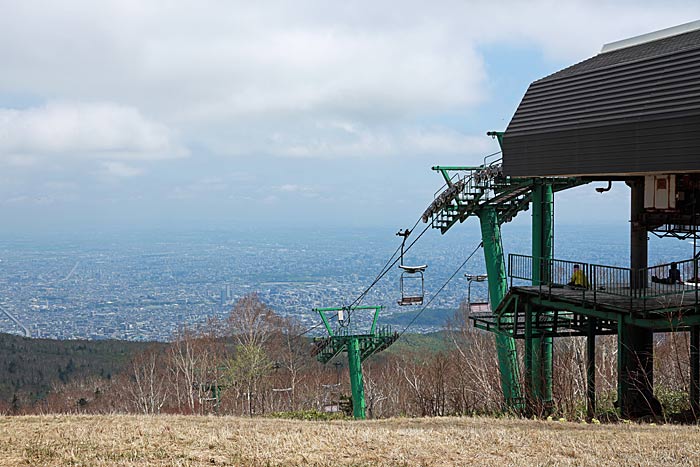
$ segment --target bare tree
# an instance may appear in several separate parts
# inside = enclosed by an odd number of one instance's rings
[[[132,380],[132,384],[128,385],[127,389],[131,396],[131,400],[138,412],[146,414],[156,414],[160,412],[167,399],[166,376],[164,369],[162,354],[156,350],[152,349],[144,352],[135,357],[130,366],[130,373]]]
[[[182,328],[177,334],[167,352],[169,364],[170,387],[174,392],[177,403],[178,411],[186,411],[190,413],[201,413],[203,409],[202,401],[211,398],[211,393],[219,378],[219,364],[223,354],[221,342],[210,334],[196,333],[186,328]]]
[[[280,335],[282,320],[254,294],[248,294],[237,301],[226,321],[228,331],[235,345],[233,356],[227,359],[225,366],[229,385],[237,391],[237,397],[243,397],[246,404],[246,412],[250,415],[256,412],[257,403],[266,399],[265,389],[262,385],[264,378],[268,376],[274,365],[270,355],[274,339]]]
[[[274,346],[272,351],[276,366],[284,370],[287,378],[284,384],[288,385],[290,392],[290,408],[296,407],[297,395],[297,387],[299,383],[305,376],[305,371],[308,367],[310,362],[310,351],[307,344],[307,340],[303,336],[303,330],[299,322],[291,318],[280,318],[277,323],[278,328],[278,332],[275,333]]]
[[[228,326],[229,335],[233,338],[237,346],[265,346],[279,326],[279,319],[275,312],[260,300],[254,292],[239,299],[235,304],[226,322]]]

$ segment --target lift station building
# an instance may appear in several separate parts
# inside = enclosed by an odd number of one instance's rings
[[[693,256],[662,265],[648,265],[648,235],[697,241],[700,212],[700,21],[687,24],[605,45],[598,55],[531,83],[505,131],[490,133],[501,142],[502,160],[475,167],[433,167],[445,178],[446,186],[424,213],[423,220],[444,232],[471,216],[480,218],[491,300],[491,312],[471,314],[476,327],[495,332],[501,381],[506,403],[515,409],[536,410],[552,404],[552,339],[570,336],[587,337],[588,416],[595,416],[595,369],[596,335],[617,334],[618,407],[623,418],[659,413],[661,407],[654,396],[653,337],[656,332],[690,332],[690,401],[696,417],[700,410],[700,309],[697,247]],[[553,193],[592,182],[625,182],[630,188],[630,247],[628,267],[615,267],[553,258]],[[532,254],[504,256],[499,227],[525,209],[532,209]],[[520,374],[515,339],[524,339],[524,375]],[[576,273],[582,280],[571,282]],[[585,213],[594,221],[596,213]]]

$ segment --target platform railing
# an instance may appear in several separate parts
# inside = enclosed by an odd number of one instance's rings
[[[589,280],[590,274],[590,265],[587,263],[556,259],[539,258],[538,264],[539,274],[533,274],[536,261],[532,256],[513,254],[509,254],[509,268],[510,287],[514,285],[514,279],[522,281],[526,281],[533,285],[539,286],[540,290],[546,289],[549,291],[554,288],[562,288],[568,285],[582,291],[591,289]],[[578,276],[579,282],[574,285],[574,272],[577,267],[583,276]]]
[[[508,274],[510,281],[510,285],[512,288],[514,279],[518,280],[531,281],[533,280],[532,270],[533,268],[533,257],[519,254],[509,254],[508,261]]]
[[[593,264],[590,266],[591,276],[591,284],[593,303],[597,304],[600,298],[606,294],[626,298],[628,302],[631,310],[634,299],[637,298],[637,290],[631,286],[634,282],[632,269],[623,267]]]
[[[698,259],[691,259],[683,261],[669,263],[653,266],[639,271],[640,279],[649,284],[647,297],[657,297],[671,294],[675,294],[682,290],[686,290],[688,286],[697,284],[697,271]],[[673,276],[672,269],[678,270],[677,277],[681,280],[675,280]]]
[[[508,261],[508,274],[511,287],[521,285],[538,286],[540,293],[544,292],[551,293],[553,289],[565,288],[580,291],[583,300],[587,299],[597,303],[601,295],[612,295],[629,299],[631,305],[636,300],[642,309],[647,310],[647,302],[651,301],[655,304],[666,297],[684,294],[684,304],[700,304],[700,278],[698,272],[700,268],[700,257],[677,262],[662,264],[640,269],[629,268],[555,259],[535,258],[526,255],[510,254]],[[582,274],[583,280],[575,281],[574,270],[577,265]],[[539,264],[539,275],[532,274],[536,264]],[[678,273],[671,273],[671,267],[678,269]],[[680,275],[681,281],[675,280]],[[534,280],[539,276],[539,282]]]

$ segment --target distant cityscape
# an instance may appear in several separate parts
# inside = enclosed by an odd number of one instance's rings
[[[227,316],[237,298],[255,291],[263,301],[281,315],[295,317],[304,327],[318,324],[318,316],[311,312],[313,307],[346,305],[353,301],[372,281],[399,244],[392,231],[295,232],[291,234],[258,235],[225,231],[92,235],[84,234],[71,238],[0,239],[0,331],[28,335],[35,338],[81,339],[169,340],[180,326],[196,327],[211,318]],[[480,241],[477,226],[469,226],[461,234],[441,236],[432,231],[406,255],[408,262],[429,264],[426,273],[426,301],[437,291]],[[557,249],[564,257],[608,264],[625,264],[627,255],[626,236],[622,229],[602,230],[593,233],[594,242],[579,237],[574,229],[565,230],[557,239]],[[479,251],[474,258],[434,300],[424,316],[429,317],[432,309],[455,310],[466,297],[465,273],[484,273],[483,256]],[[395,267],[366,295],[363,304],[386,305],[385,317],[408,311],[417,312],[421,307],[398,307],[400,271]],[[504,235],[507,252],[527,253],[530,249],[527,226],[516,226],[510,235]],[[652,258],[685,257],[692,247],[676,240],[663,242],[664,247],[652,252]],[[417,319],[411,332],[428,332],[442,327],[433,320]],[[487,295],[485,283],[473,283],[471,293],[474,300],[485,300]]]

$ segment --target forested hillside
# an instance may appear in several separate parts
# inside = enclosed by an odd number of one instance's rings
[[[11,404],[16,395],[21,394],[23,399],[33,401],[45,397],[51,388],[78,379],[93,376],[108,379],[122,371],[135,355],[147,348],[157,344],[109,340],[101,341],[31,339],[9,334],[0,334],[0,401]]]
[[[65,341],[35,340],[0,334],[0,413],[156,413],[258,415],[277,413],[309,414],[348,407],[350,391],[347,358],[342,353],[324,366],[313,355],[314,345],[305,328],[292,318],[282,317],[252,294],[238,300],[225,320],[212,321],[197,329],[184,328],[168,343],[145,343],[110,341]],[[501,413],[502,397],[493,335],[471,327],[463,309],[457,312],[444,332],[424,335],[406,334],[384,352],[372,356],[362,363],[367,414],[371,419],[398,416],[435,416]],[[554,351],[554,414],[570,419],[585,418],[585,342],[579,338],[557,340]],[[668,415],[688,410],[689,360],[687,334],[657,335],[655,353],[658,378],[655,391]],[[616,379],[615,336],[601,336],[598,343],[596,370],[599,413],[614,417]]]

